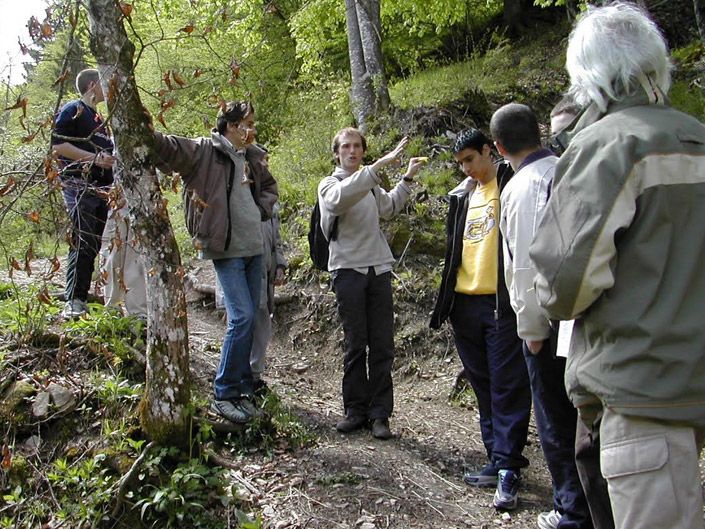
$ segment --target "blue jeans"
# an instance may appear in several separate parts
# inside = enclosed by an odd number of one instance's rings
[[[220,362],[214,382],[215,400],[227,400],[236,399],[242,396],[253,396],[253,380],[250,365],[250,352],[252,347],[255,312],[259,304],[261,285],[261,255],[251,257],[218,259],[213,261],[215,270],[223,290],[224,300],[228,321],[223,343]]]

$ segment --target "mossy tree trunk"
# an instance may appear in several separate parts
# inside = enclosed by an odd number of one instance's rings
[[[128,204],[130,220],[135,230],[147,273],[148,322],[146,385],[140,408],[142,426],[148,437],[160,444],[187,447],[191,427],[188,339],[186,305],[183,287],[183,269],[180,256],[152,160],[153,130],[150,116],[140,101],[134,77],[133,57],[135,48],[128,38],[124,26],[124,15],[116,0],[87,0],[91,34],[91,49],[97,60],[115,142],[116,164],[116,179],[122,185]]]

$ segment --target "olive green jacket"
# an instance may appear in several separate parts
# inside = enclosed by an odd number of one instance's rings
[[[590,110],[558,163],[551,195],[529,252],[538,273],[535,284],[538,301],[552,319],[576,319],[566,371],[566,386],[576,407],[597,400],[623,414],[705,425],[705,201],[705,126],[692,117],[670,108],[661,93],[643,94],[612,104],[604,115]]]

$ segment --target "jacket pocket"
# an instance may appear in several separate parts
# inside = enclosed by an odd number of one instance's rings
[[[667,463],[669,456],[668,445],[665,436],[660,435],[652,437],[629,440],[602,447],[600,463],[603,475],[607,480],[661,469]]]

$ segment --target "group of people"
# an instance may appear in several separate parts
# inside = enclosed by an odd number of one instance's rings
[[[493,503],[499,510],[517,508],[532,402],[538,434],[553,485],[553,508],[537,518],[539,529],[704,528],[699,459],[705,438],[705,336],[699,310],[705,291],[705,277],[699,268],[705,260],[705,128],[699,121],[667,106],[671,66],[662,33],[640,7],[619,2],[581,14],[569,38],[566,66],[572,83],[566,97],[551,112],[552,149],[543,148],[538,120],[529,106],[510,102],[492,114],[488,136],[477,128],[459,132],[451,151],[466,178],[448,194],[447,250],[440,289],[429,325],[436,329],[449,319],[465,373],[477,398],[487,465],[464,473],[467,485],[496,487]],[[263,237],[263,227],[272,220],[279,192],[267,166],[266,151],[255,144],[254,108],[246,102],[231,102],[221,110],[210,138],[191,139],[154,132],[158,167],[182,174],[187,225],[202,258],[213,260],[229,322],[214,383],[213,413],[240,424],[262,415],[254,397],[261,370],[252,359],[255,316],[261,306],[268,321],[272,306],[259,302],[271,290],[261,278],[280,282],[285,263],[276,253],[276,237]],[[365,166],[366,138],[358,129],[344,128],[332,140],[336,169],[317,186],[322,230],[329,241],[328,264],[344,334],[342,392],[344,415],[335,428],[344,434],[370,427],[374,438],[393,438],[389,422],[393,409],[394,318],[391,276],[394,258],[379,223],[402,211],[425,157],[412,157],[397,184],[389,192],[381,186],[383,167],[399,165],[408,139],[374,162]],[[85,311],[86,294],[108,207],[102,193],[112,182],[112,145],[94,106],[103,98],[96,74],[76,80],[82,99],[66,106],[56,120],[54,149],[64,162],[64,195],[75,227],[67,277],[67,313]],[[263,258],[271,263],[263,277]]]
[[[247,102],[232,102],[221,109],[210,138],[189,139],[155,132],[156,165],[162,170],[179,172],[184,185],[183,197],[187,226],[202,259],[212,259],[217,276],[220,297],[226,309],[228,323],[214,385],[213,412],[235,423],[244,423],[263,414],[254,401],[255,394],[263,395],[268,388],[262,377],[266,348],[271,337],[271,319],[274,285],[283,283],[286,264],[281,251],[276,203],[278,194],[276,182],[269,172],[265,149],[255,143],[256,134],[254,108]],[[104,100],[98,70],[86,68],[77,75],[76,86],[81,98],[65,105],[56,117],[51,145],[62,167],[61,176],[63,194],[72,225],[63,316],[67,318],[79,317],[87,312],[87,302],[97,255],[104,240],[106,305],[120,305],[128,314],[147,318],[145,269],[134,246],[139,243],[131,231],[125,203],[113,186],[113,142],[95,106]]]
[[[572,83],[567,95],[551,112],[552,149],[542,147],[538,121],[530,107],[512,102],[499,108],[490,119],[490,138],[477,128],[460,131],[451,152],[467,178],[448,194],[447,248],[440,290],[429,325],[438,329],[449,318],[464,372],[476,394],[487,464],[462,476],[468,485],[497,487],[492,504],[501,510],[517,507],[531,406],[553,487],[553,509],[538,516],[538,528],[703,528],[703,500],[698,462],[705,440],[705,334],[698,308],[705,295],[705,279],[699,265],[705,260],[705,238],[700,221],[705,220],[705,127],[696,119],[667,106],[671,66],[664,38],[646,12],[631,4],[618,2],[583,13],[570,35],[566,65]],[[361,164],[367,141],[357,129],[343,129],[333,140],[337,169],[318,185],[322,232],[330,238],[329,267],[344,331],[343,418],[335,427],[344,434],[371,425],[373,437],[391,438],[388,420],[392,411],[393,314],[389,273],[394,260],[378,223],[401,210],[422,161],[412,157],[405,175],[389,193],[380,187],[379,168],[397,162],[407,141],[369,166]]]

